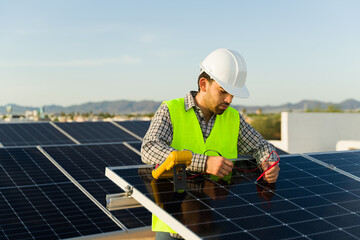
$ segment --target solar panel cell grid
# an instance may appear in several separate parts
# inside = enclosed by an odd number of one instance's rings
[[[113,142],[134,141],[138,141],[138,140],[124,131],[117,127],[113,124],[109,122],[84,122],[80,123],[74,122],[72,123],[54,123],[59,127],[67,133],[69,134],[81,143],[96,143]]]
[[[120,125],[137,135],[142,138],[144,137],[150,125],[150,121],[121,121],[123,122],[117,121],[116,123]]]
[[[108,232],[109,231],[122,231],[122,229],[118,226],[90,200],[53,165],[35,148],[28,148],[20,149],[14,148],[12,149],[0,149],[0,168],[6,177],[1,176],[1,180],[5,179],[5,182],[1,181],[0,210],[1,238],[8,239],[56,239],[83,236],[91,234]]]
[[[21,186],[31,185],[38,184],[44,184],[58,182],[68,182],[69,180],[58,171],[46,157],[41,154],[37,149],[33,148],[25,148],[21,149],[16,148],[14,149],[0,149],[0,157],[1,169],[2,173],[0,176],[1,180],[0,183],[0,187]]]
[[[53,184],[41,186],[2,189],[2,211],[6,216],[2,216],[3,222],[1,222],[2,227],[5,234],[9,239],[15,239],[25,234],[30,236],[35,239],[53,239],[83,236],[110,231],[117,231],[122,230],[114,223],[95,205],[81,192],[71,183],[57,185]]]
[[[306,154],[311,157],[322,161],[327,164],[328,164],[345,171],[354,175],[358,177],[360,177],[360,151],[353,151],[349,152],[329,153],[310,154]]]
[[[101,145],[85,145],[77,146],[79,145],[52,147],[44,147],[44,150],[48,153],[67,171],[78,181],[100,179],[106,179],[104,172],[106,166],[113,166],[136,165],[141,163],[140,156],[122,144],[103,144]]]
[[[62,144],[72,144],[73,142],[68,138],[48,123],[13,123],[11,124],[0,124],[0,141],[3,146],[32,146],[39,145]]]

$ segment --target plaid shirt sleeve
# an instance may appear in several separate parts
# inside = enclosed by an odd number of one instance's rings
[[[269,158],[270,152],[275,151],[274,146],[263,138],[260,133],[255,130],[250,124],[246,122],[240,114],[240,131],[238,141],[238,154],[251,155],[257,160],[258,164],[262,163],[264,161],[269,157],[268,162],[269,161],[276,161],[277,157],[274,152]]]
[[[157,111],[154,116],[152,120],[149,128],[145,136],[141,147],[141,151],[142,161],[147,164],[159,164],[166,160],[167,156],[176,149],[171,147],[173,136],[173,130],[169,112],[168,108],[166,104],[162,104]],[[207,156],[200,154],[193,154],[192,164],[189,166],[187,170],[198,172],[205,172],[205,165]]]

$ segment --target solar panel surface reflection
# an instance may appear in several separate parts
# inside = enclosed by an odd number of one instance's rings
[[[200,237],[206,239],[230,239],[234,238],[251,239],[360,239],[360,217],[360,188],[351,189],[345,186],[359,186],[357,182],[348,177],[324,167],[301,156],[288,155],[281,157],[281,173],[276,184],[268,184],[264,182],[254,183],[259,173],[248,173],[239,171],[238,175],[233,176],[231,184],[217,182],[201,179],[194,179],[188,180],[188,191],[182,194],[172,192],[173,185],[169,179],[153,181],[150,168],[118,169],[113,171],[118,175],[168,212],[171,216],[179,221]]]
[[[83,236],[123,230],[118,226],[90,200],[71,182],[36,148],[13,148],[11,149],[0,149],[0,234],[0,239],[59,239]]]

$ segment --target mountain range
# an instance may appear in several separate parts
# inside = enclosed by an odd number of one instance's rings
[[[58,105],[49,105],[43,106],[45,113],[53,113],[58,114],[62,112],[67,113],[80,113],[91,112],[95,114],[101,113],[122,114],[141,114],[154,113],[162,102],[149,100],[139,101],[118,100],[116,101],[90,102],[78,105],[73,105],[66,107]],[[261,109],[263,113],[273,113],[285,111],[297,111],[321,109],[327,109],[331,106],[341,110],[348,111],[360,110],[360,101],[353,99],[349,99],[339,103],[335,103],[310,100],[304,100],[294,104],[290,103],[276,106],[272,106],[268,105],[264,106],[253,106],[231,105],[235,108],[240,111],[245,109],[247,113],[253,113],[260,109]],[[14,104],[9,104],[12,108],[12,114],[23,114],[27,111],[39,110],[39,107],[34,107],[22,106]],[[0,106],[0,113],[5,114],[6,112],[5,106]]]

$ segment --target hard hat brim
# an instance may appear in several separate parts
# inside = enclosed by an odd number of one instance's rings
[[[245,85],[241,88],[235,87],[229,84],[223,82],[216,79],[214,80],[225,90],[232,95],[239,98],[248,98],[249,96],[249,92],[246,86]]]
[[[215,80],[222,88],[232,95],[239,98],[248,98],[250,94],[246,86],[245,85],[241,88],[235,87],[231,85],[219,80],[211,74],[206,72],[206,71],[202,69],[201,73],[204,72],[205,72],[209,75],[211,79]]]

